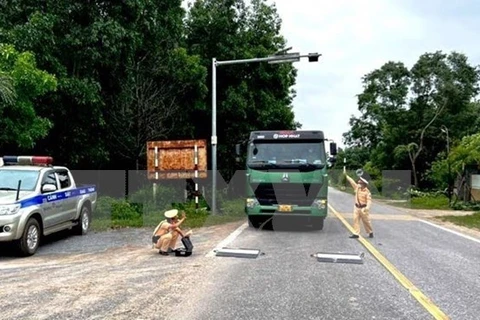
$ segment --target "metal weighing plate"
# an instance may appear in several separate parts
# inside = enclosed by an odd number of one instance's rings
[[[311,256],[316,257],[319,262],[340,263],[363,264],[364,262],[363,257],[364,259],[364,253],[353,253],[333,252],[319,252]]]
[[[257,249],[251,249],[231,248],[220,248],[222,249],[217,249],[213,251],[216,253],[216,256],[225,257],[229,257],[248,258],[257,258],[261,253],[261,251]]]

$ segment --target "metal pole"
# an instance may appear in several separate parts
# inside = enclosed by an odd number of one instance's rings
[[[212,198],[211,213],[216,215],[216,194],[217,172],[217,144],[216,121],[216,67],[222,65],[226,65],[241,64],[259,62],[273,62],[282,63],[295,62],[300,60],[300,58],[309,57],[318,57],[322,54],[313,53],[302,55],[298,53],[294,53],[290,54],[278,55],[261,58],[257,58],[233,60],[217,61],[216,58],[212,58],[212,134],[211,138],[212,148]],[[284,52],[291,48],[280,51]]]
[[[453,190],[451,172],[451,168],[449,154],[450,154],[449,141],[449,132],[447,128],[446,127],[447,145],[447,156],[448,174],[448,189],[449,205],[451,205],[452,193]]]
[[[441,129],[446,135],[447,158],[448,176],[448,191],[449,205],[451,205],[451,201],[453,188],[451,176],[451,169],[449,155],[450,151],[449,142],[449,132],[448,128],[444,125],[443,126],[442,124]]]
[[[216,197],[217,163],[217,144],[216,121],[216,66],[217,62],[215,57],[212,60],[212,135],[211,139],[212,147],[212,201],[211,212],[214,216],[216,213]]]
[[[305,54],[303,55],[297,54],[295,55],[282,55],[259,58],[244,59],[232,60],[216,61],[216,65],[220,66],[221,65],[246,64],[245,63],[268,62],[281,61],[286,63],[289,62],[294,62],[299,61],[300,58],[310,57],[312,55],[310,54]],[[320,54],[314,54],[320,56],[322,55]]]

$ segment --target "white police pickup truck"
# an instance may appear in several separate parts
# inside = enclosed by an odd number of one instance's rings
[[[36,253],[42,237],[66,229],[73,229],[79,235],[87,234],[96,204],[97,194],[95,185],[77,186],[70,171],[66,167],[52,166],[53,161],[52,157],[20,156],[3,156],[0,160],[0,242],[15,242],[20,254],[24,256],[30,256]]]

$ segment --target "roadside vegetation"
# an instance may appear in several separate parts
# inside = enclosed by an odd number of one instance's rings
[[[471,175],[480,173],[480,104],[476,97],[480,92],[480,68],[469,61],[468,57],[461,53],[435,51],[420,55],[415,63],[409,67],[400,61],[389,61],[362,77],[363,90],[359,93],[357,101],[359,116],[350,116],[350,130],[344,134],[345,149],[339,152],[336,164],[332,169],[332,186],[352,192],[341,175],[345,165],[351,177],[356,179],[355,170],[363,168],[365,178],[369,180],[373,196],[392,205],[417,209],[456,210],[480,210],[479,200],[469,196]],[[478,215],[456,218],[451,221],[474,221]]]
[[[218,212],[215,216],[210,213],[208,204],[204,198],[200,197],[199,202],[198,209],[196,209],[196,205],[194,200],[187,200],[183,202],[169,202],[173,199],[178,199],[178,197],[174,197],[175,189],[165,188],[158,189],[157,197],[153,198],[152,188],[146,188],[138,191],[127,198],[117,198],[105,196],[100,196],[98,200],[97,209],[93,217],[92,226],[93,231],[103,231],[109,229],[113,229],[130,227],[141,228],[153,228],[157,226],[160,221],[164,220],[164,211],[171,209],[177,209],[185,211],[187,218],[181,228],[197,228],[239,221],[245,219],[243,199],[228,199],[226,200],[219,196],[217,207]]]
[[[475,229],[480,230],[480,202],[471,202],[459,201],[449,202],[448,194],[443,190],[418,191],[411,186],[404,189],[397,185],[393,188],[389,188],[390,191],[386,191],[382,192],[382,181],[374,180],[371,182],[370,189],[372,193],[372,198],[390,205],[402,208],[425,210],[451,210],[452,212],[456,210],[467,211],[477,211],[476,213],[465,215],[450,215],[435,217],[441,221],[447,221],[462,226]],[[346,179],[343,175],[343,171],[336,170],[331,172],[330,186],[347,193],[354,194],[354,191]],[[347,174],[356,179],[355,171],[348,170]],[[388,179],[384,183],[400,183]]]
[[[438,219],[456,224],[460,226],[462,226],[474,229],[480,231],[480,211],[478,212],[470,215],[462,216],[447,216],[439,217]]]
[[[219,61],[269,56],[290,46],[287,39],[280,34],[282,20],[273,4],[266,0],[195,0],[185,9],[180,0],[150,2],[126,1],[104,1],[93,4],[85,1],[35,1],[20,0],[0,10],[0,125],[8,134],[0,135],[0,149],[4,154],[51,155],[57,164],[66,165],[72,170],[146,170],[146,141],[197,139],[209,139],[212,135],[210,124],[211,118],[211,69],[213,56]],[[475,99],[480,92],[480,68],[472,64],[464,53],[433,51],[421,54],[413,65],[407,66],[403,61],[387,61],[358,80],[363,87],[357,96],[358,115],[350,118],[350,127],[343,137],[345,148],[339,152],[337,162],[331,171],[341,171],[345,162],[353,177],[356,169],[362,168],[376,190],[374,196],[395,205],[421,209],[475,209],[475,199],[453,198],[450,206],[446,191],[480,171],[480,102]],[[293,64],[236,64],[218,70],[217,105],[218,167],[227,181],[238,168],[235,159],[235,143],[246,140],[251,130],[294,130],[303,127],[295,118],[293,102],[297,71]],[[125,200],[100,197],[95,229],[155,225],[164,209],[181,206],[187,210],[190,225],[200,225],[233,219],[243,214],[242,201],[231,199],[218,203],[223,215],[212,217],[206,212],[193,210],[190,202],[171,202],[171,197],[165,192],[152,204],[146,190],[142,200],[141,191]],[[406,180],[381,177],[385,171],[410,171]],[[331,183],[349,192],[349,188],[338,174]],[[318,129],[323,130],[320,115]]]

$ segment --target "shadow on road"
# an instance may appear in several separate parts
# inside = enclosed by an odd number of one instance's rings
[[[279,232],[316,232],[319,230],[307,220],[309,219],[302,219],[287,217],[282,217],[274,216],[259,225],[257,229],[258,231]]]
[[[59,241],[64,240],[68,238],[74,237],[76,236],[72,234],[72,230],[65,230],[52,234],[48,236],[43,236],[40,242],[40,246],[36,254],[41,253],[43,247],[54,244]],[[0,259],[9,257],[12,258],[16,258],[20,256],[17,252],[15,243],[11,242],[6,243],[0,243]]]

